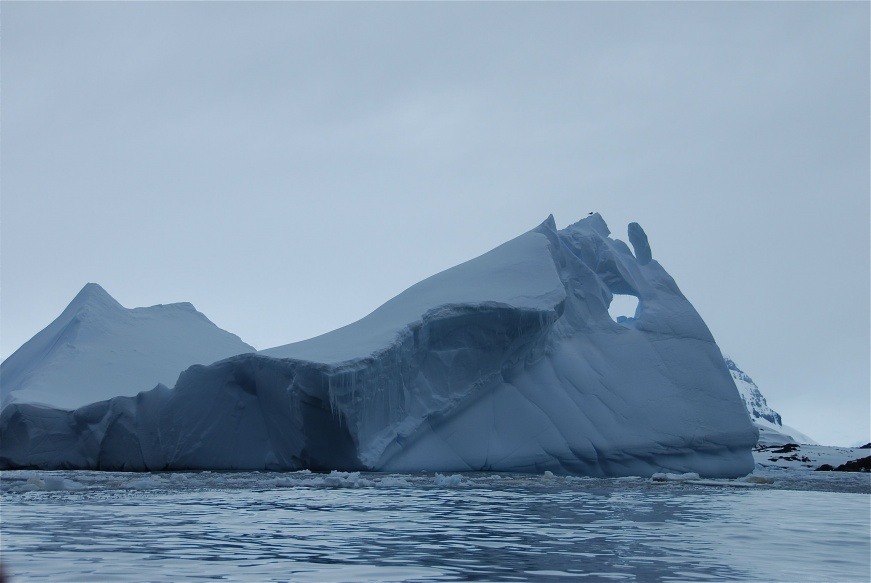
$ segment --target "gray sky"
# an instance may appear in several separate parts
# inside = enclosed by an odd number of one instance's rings
[[[706,320],[723,350],[751,375],[785,422],[828,444],[869,438],[869,3],[499,3],[451,4],[2,3],[2,233],[0,353],[7,356],[59,314],[86,281],[98,282],[127,307],[188,300],[215,322],[260,349],[306,338],[356,320],[411,284],[513,238],[553,213],[560,228],[597,210],[624,241],[627,222],[639,221],[649,234],[653,252]]]

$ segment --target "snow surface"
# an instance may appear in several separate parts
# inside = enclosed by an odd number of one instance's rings
[[[759,443],[753,452],[757,470],[765,469],[774,470],[807,471],[815,470],[825,464],[837,467],[848,462],[867,457],[871,454],[870,449],[802,444],[795,444],[785,447],[781,444],[765,444]]]
[[[97,284],[87,283],[60,316],[0,364],[0,403],[4,406],[12,402],[42,404],[63,409],[72,409],[120,395],[134,395],[159,383],[172,386],[181,372],[193,364],[208,364],[224,358],[255,350],[235,335],[218,328],[188,302],[131,309],[126,309]]]
[[[765,445],[781,445],[787,443],[793,443],[811,445],[819,445],[813,439],[796,429],[788,425],[775,425],[763,419],[754,419],[753,421],[758,430],[760,435],[758,443]]]
[[[413,286],[360,321],[317,338],[185,370],[172,390],[162,385],[133,397],[118,397],[69,411],[12,403],[0,413],[0,467],[101,469],[298,469],[457,472],[475,470],[570,473],[594,476],[619,476],[693,472],[705,477],[740,476],[754,469],[750,451],[758,438],[719,350],[704,322],[652,254],[645,232],[635,222],[628,228],[635,255],[624,242],[613,239],[599,214],[557,231],[551,216],[539,227],[485,254]],[[614,294],[632,295],[640,300],[634,317],[613,321],[607,311]]]

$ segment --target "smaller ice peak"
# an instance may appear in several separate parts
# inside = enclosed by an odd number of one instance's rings
[[[71,308],[95,307],[104,307],[119,310],[176,310],[194,313],[204,317],[204,315],[198,311],[192,303],[186,301],[163,304],[157,304],[152,306],[131,308],[126,308],[121,304],[100,285],[96,283],[89,282],[80,290],[67,307],[67,311]]]
[[[20,403],[40,403],[64,409],[74,409],[85,404],[121,395],[129,395],[159,383],[173,385],[180,372],[194,364],[207,364],[238,354],[254,352],[254,348],[235,335],[219,328],[188,302],[126,309],[96,283],[88,283],[74,298],[60,316],[20,347],[0,364],[0,408],[14,401]]]
[[[628,238],[635,252],[636,259],[640,265],[647,265],[652,259],[652,254],[647,235],[641,226],[637,222],[633,222],[628,225]]]

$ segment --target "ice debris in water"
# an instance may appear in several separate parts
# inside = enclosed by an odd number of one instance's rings
[[[434,477],[436,486],[447,488],[465,487],[471,484],[459,474],[447,475],[443,475],[437,472]]]
[[[165,482],[159,478],[149,475],[145,475],[131,480],[125,484],[126,488],[141,490],[154,489],[158,489],[166,486]]]
[[[316,478],[307,482],[307,485],[318,486],[322,486],[332,488],[356,488],[372,486],[373,481],[361,477],[360,472],[344,472],[335,470],[323,477]]]
[[[759,476],[751,474],[740,479],[741,481],[754,484],[774,484],[774,479],[769,477]]]
[[[412,483],[408,479],[401,476],[389,475],[380,479],[377,483],[379,487],[389,487],[404,488],[411,487]]]
[[[700,474],[692,472],[682,473],[665,473],[659,472],[652,475],[650,479],[655,482],[663,482],[674,481],[676,482],[694,480],[700,480]]]
[[[43,478],[33,476],[28,478],[25,484],[22,488],[22,491],[73,491],[85,489],[86,487],[77,481],[57,476],[46,476]]]

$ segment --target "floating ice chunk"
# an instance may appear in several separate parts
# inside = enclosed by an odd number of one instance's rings
[[[377,484],[379,487],[394,488],[402,488],[411,487],[412,483],[407,479],[401,476],[389,475],[378,480]]]
[[[156,489],[165,487],[165,483],[161,480],[152,476],[146,475],[126,482],[125,487],[127,488],[141,490]]]
[[[439,473],[436,473],[434,478],[436,486],[447,488],[467,487],[471,484],[459,474],[447,475],[443,475]]]
[[[45,490],[46,486],[44,481],[37,477],[29,477],[26,482],[25,486],[22,488],[24,491]]]
[[[698,473],[690,472],[685,473],[654,473],[651,477],[651,481],[658,482],[667,482],[672,481],[677,482],[695,480],[700,480],[700,477]]]
[[[773,484],[775,480],[771,478],[752,474],[738,479],[741,481],[754,484]]]
[[[300,481],[285,477],[278,477],[263,481],[260,485],[266,488],[281,488],[298,486]]]
[[[361,477],[360,472],[346,472],[334,470],[324,477],[312,479],[308,484],[322,486],[330,488],[355,488],[368,487],[373,485],[373,481]]]
[[[50,491],[75,491],[87,488],[82,484],[74,480],[57,476],[47,476],[44,481],[45,483],[45,490]]]
[[[34,476],[29,477],[21,489],[21,491],[75,491],[85,489],[86,486],[74,480],[68,479],[61,476],[46,475],[42,478]]]

